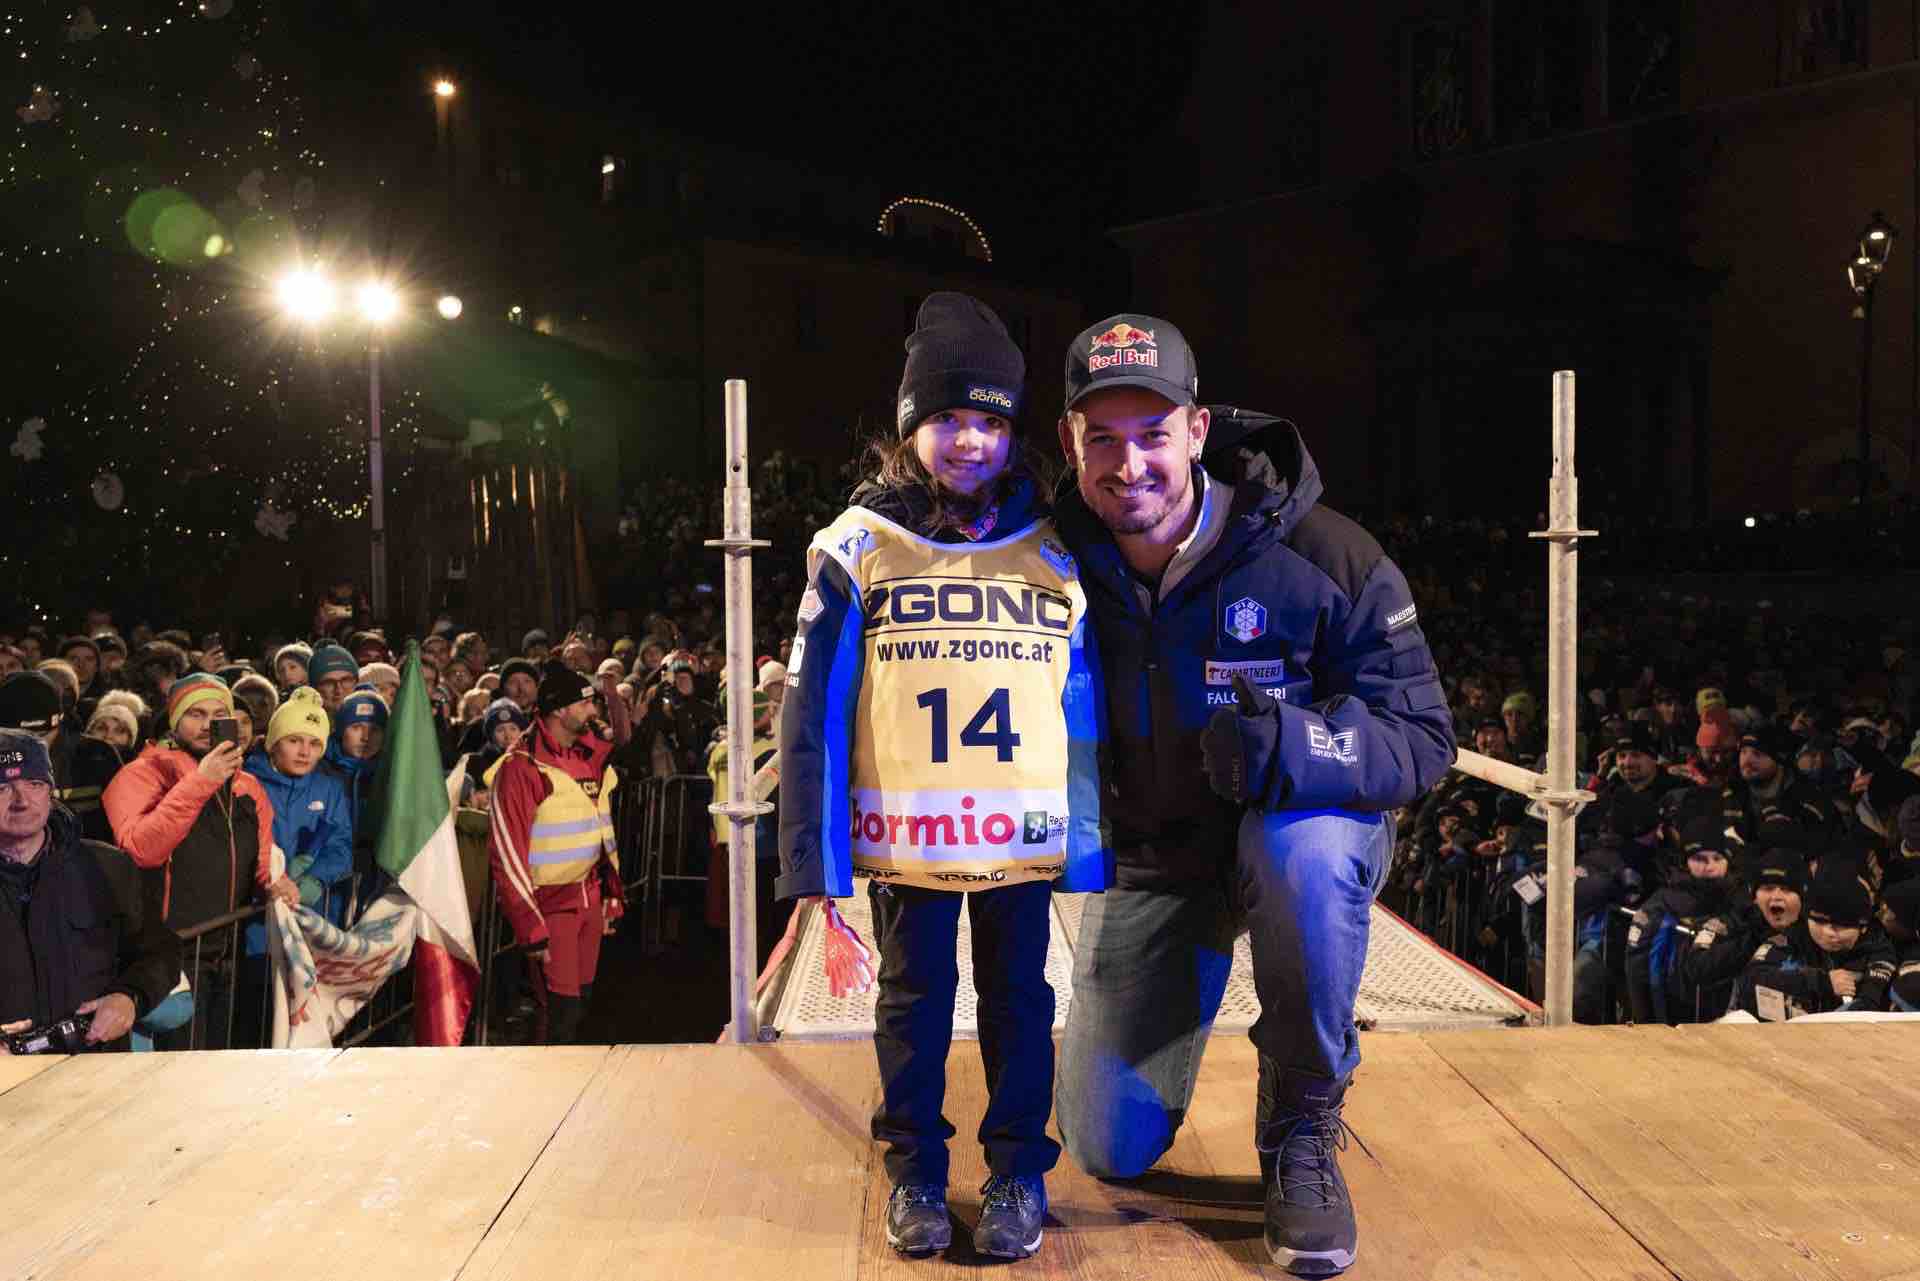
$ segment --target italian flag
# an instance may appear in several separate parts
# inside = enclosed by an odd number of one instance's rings
[[[396,888],[418,911],[412,957],[415,1045],[460,1045],[481,972],[455,832],[450,783],[442,767],[438,740],[415,641],[410,644],[385,744],[386,776],[375,863],[394,878]]]

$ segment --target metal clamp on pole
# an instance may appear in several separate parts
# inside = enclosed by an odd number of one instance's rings
[[[726,557],[725,579],[727,700],[728,797],[708,805],[709,812],[729,819],[730,1040],[741,1045],[758,1041],[758,1013],[754,1000],[757,948],[755,819],[774,807],[749,799],[753,773],[753,711],[751,550],[772,546],[769,541],[752,539],[745,380],[731,379],[725,382],[724,537],[705,544],[723,549]]]

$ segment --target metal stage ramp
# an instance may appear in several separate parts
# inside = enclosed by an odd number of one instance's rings
[[[1367,962],[1355,1014],[1362,1026],[1381,1030],[1422,1031],[1492,1027],[1532,1021],[1539,1008],[1443,951],[1389,910],[1373,906]],[[871,1037],[874,1026],[875,991],[835,1000],[828,992],[822,961],[823,918],[810,915],[771,1004],[771,1025],[783,1040],[828,1041]],[[1073,950],[1085,902],[1085,895],[1056,894],[1046,974],[1056,993],[1056,1030],[1061,1029],[1072,991]],[[1244,1033],[1258,1017],[1248,936],[1236,940],[1232,969],[1214,1033]],[[961,913],[958,946],[961,981],[956,1001],[955,1036],[977,1037],[975,994],[969,980],[971,947],[968,919]],[[838,902],[845,917],[871,945],[874,930],[865,890]]]

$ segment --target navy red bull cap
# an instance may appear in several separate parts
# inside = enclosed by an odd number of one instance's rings
[[[1142,314],[1124,313],[1108,318],[1082,332],[1070,346],[1066,360],[1066,408],[1070,410],[1093,391],[1118,387],[1137,387],[1156,392],[1179,406],[1198,403],[1197,370],[1192,352],[1180,331],[1168,321]]]

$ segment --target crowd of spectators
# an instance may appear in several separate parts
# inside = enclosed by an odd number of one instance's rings
[[[1915,731],[1920,683],[1912,614],[1891,598],[1845,618],[1770,600],[1747,604],[1599,581],[1583,589],[1578,657],[1577,778],[1597,798],[1578,814],[1574,1014],[1581,1022],[1709,1021],[1737,1008],[1765,1020],[1833,1010],[1920,1010],[1920,737]],[[1403,814],[1386,901],[1454,953],[1537,1000],[1544,986],[1545,810],[1457,771]],[[1423,540],[1403,525],[1391,527],[1452,699],[1459,742],[1489,757],[1545,769],[1546,620],[1539,573]]]
[[[1637,566],[1617,547],[1584,586],[1579,654],[1579,771],[1598,799],[1579,815],[1577,1015],[1585,1021],[1712,1019],[1735,1007],[1765,1018],[1838,1008],[1920,1009],[1915,910],[1920,884],[1920,737],[1916,737],[1915,618],[1890,599],[1841,619],[1784,600],[1754,604],[1627,586],[1626,574],[1691,563],[1645,529],[1626,540],[1656,562]],[[130,980],[112,984],[106,969],[83,1000],[105,1000],[130,1007],[134,1045],[259,1045],[267,951],[257,905],[275,894],[345,923],[381,889],[373,858],[381,757],[406,643],[380,626],[352,581],[340,581],[293,634],[250,637],[123,621],[99,607],[63,626],[0,624],[0,724],[44,748],[53,815],[20,841],[132,865],[96,884],[116,887]],[[442,613],[416,635],[446,767],[465,770],[464,803],[485,809],[489,769],[530,727],[543,663],[560,662],[626,701],[635,733],[613,758],[623,780],[697,776],[724,786],[724,645],[718,557],[701,544],[720,527],[719,493],[667,478],[636,494],[621,521],[608,615],[488,635]],[[1376,527],[1409,580],[1453,706],[1460,741],[1492,757],[1539,766],[1546,673],[1542,559],[1523,529],[1491,521],[1385,519]],[[1538,996],[1543,966],[1545,822],[1523,800],[1456,772],[1402,815],[1387,902],[1469,962]],[[834,516],[851,472],[827,478],[775,455],[755,476],[755,531],[778,549],[755,559],[754,761],[768,763],[807,539]],[[1809,548],[1838,556],[1854,526],[1804,516],[1725,534],[1774,548],[1757,568],[1795,569]],[[46,1024],[79,1002],[16,981],[11,954],[0,987],[0,1025]],[[684,868],[725,870],[701,796],[683,788]],[[1717,541],[1702,565],[1731,570],[1757,567]],[[239,923],[242,941],[230,950],[203,942]],[[286,875],[270,877],[262,851],[279,846]],[[0,778],[0,803],[36,785]],[[154,928],[181,942],[156,961]],[[169,964],[180,978],[170,993],[153,990]],[[139,911],[126,911],[126,885],[139,885]]]

